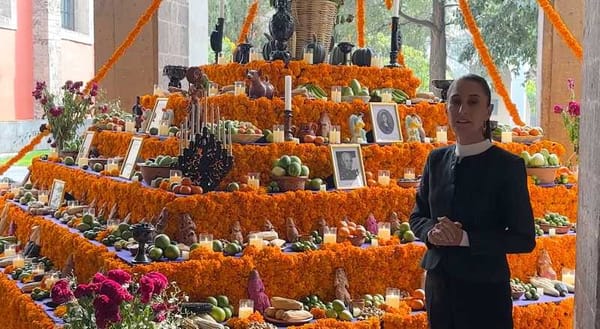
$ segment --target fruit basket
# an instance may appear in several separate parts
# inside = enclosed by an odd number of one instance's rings
[[[526,170],[528,176],[534,176],[538,178],[540,183],[545,184],[549,184],[553,183],[555,179],[556,173],[559,167],[557,166],[550,167],[527,167]]]
[[[137,163],[140,168],[142,176],[144,181],[147,185],[151,185],[152,181],[158,177],[169,178],[170,176],[170,170],[173,169],[171,166],[166,167],[154,166],[147,165],[144,163]]]
[[[557,235],[558,234],[566,234],[570,231],[571,225],[559,226],[555,226],[548,224],[539,224],[540,228],[545,232],[543,233],[549,233],[549,229],[554,228]]]
[[[304,190],[307,179],[308,181],[308,176],[300,176],[296,177],[292,176],[277,176],[271,175],[271,179],[278,184],[279,189],[281,192],[292,191]]]
[[[399,186],[403,188],[415,188],[419,186],[420,180],[421,179],[413,179],[415,180],[409,179],[411,180],[403,179],[398,179],[397,183],[398,185]]]
[[[236,134],[232,135],[232,141],[233,143],[237,143],[244,144],[253,143],[260,139],[264,135],[260,134]]]

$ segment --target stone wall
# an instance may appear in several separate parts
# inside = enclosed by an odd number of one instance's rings
[[[188,20],[189,16],[189,7],[188,0],[164,0],[158,11],[158,68],[159,86],[165,90],[168,85],[169,79],[162,75],[163,67],[167,65],[177,65],[188,66],[189,40]]]

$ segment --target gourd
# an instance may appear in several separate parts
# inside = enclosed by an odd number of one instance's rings
[[[339,46],[336,45],[333,49],[330,55],[330,60],[329,64],[334,65],[340,65],[343,63],[344,59],[344,54],[339,47]]]
[[[315,34],[313,34],[313,38],[312,42],[307,44],[305,48],[305,50],[312,49],[313,53],[313,64],[319,64],[324,62],[325,60],[326,54],[325,47],[320,43],[319,43]]]
[[[370,66],[371,64],[371,60],[374,54],[374,51],[370,48],[358,48],[360,49],[356,49],[352,55],[351,59],[353,64],[359,66]]]

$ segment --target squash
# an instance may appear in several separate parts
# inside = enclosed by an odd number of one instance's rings
[[[319,64],[324,62],[325,60],[326,54],[325,47],[320,43],[319,43],[315,34],[313,34],[313,40],[310,44],[309,42],[304,49],[307,50],[311,49],[313,52],[313,64]]]
[[[253,46],[249,43],[242,43],[237,46],[235,50],[234,49],[233,58],[234,62],[242,64],[247,64],[250,60],[250,50]]]
[[[276,49],[275,42],[273,38],[270,34],[264,33],[265,38],[266,37],[268,41],[263,45],[262,50],[262,54],[265,61],[270,61],[271,59],[270,58],[272,51]]]
[[[343,62],[345,54],[344,56],[344,54],[337,45],[336,45],[333,49],[330,54],[330,57],[329,64],[334,65],[341,65]]]
[[[371,60],[374,55],[374,51],[372,49],[368,48],[358,48],[360,49],[356,49],[352,55],[351,59],[353,64],[359,66],[370,66],[371,64]]]

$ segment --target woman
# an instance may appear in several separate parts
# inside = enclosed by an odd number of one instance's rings
[[[428,318],[431,329],[512,328],[512,306],[509,270],[505,254],[531,252],[535,246],[534,223],[526,180],[525,164],[521,158],[493,145],[490,140],[491,91],[484,78],[474,75],[467,75],[453,82],[449,89],[447,109],[449,122],[457,138],[457,144],[432,151],[427,159],[410,222],[412,230],[429,247],[421,264],[427,271],[425,287]]]

